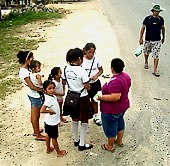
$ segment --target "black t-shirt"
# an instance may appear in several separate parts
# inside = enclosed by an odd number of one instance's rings
[[[146,16],[143,22],[143,25],[147,26],[146,27],[146,29],[145,40],[150,41],[157,41],[161,40],[161,29],[163,24],[164,26],[164,20],[161,16],[154,18],[156,17],[151,16],[147,16],[147,18]]]

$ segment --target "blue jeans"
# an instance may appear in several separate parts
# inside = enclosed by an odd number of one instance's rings
[[[38,108],[42,106],[42,102],[41,98],[35,98],[28,96],[29,99],[31,103],[31,106],[34,107]]]
[[[124,130],[125,128],[124,118],[123,117],[125,112],[124,112],[120,114],[107,114],[101,113],[102,124],[104,132],[107,138],[111,138],[116,137],[118,132]]]

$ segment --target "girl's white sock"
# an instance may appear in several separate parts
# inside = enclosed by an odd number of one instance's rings
[[[77,142],[79,141],[78,132],[78,122],[74,121],[72,121],[72,129],[73,133],[74,141]]]
[[[98,113],[96,113],[93,115],[93,119],[98,119]]]
[[[80,141],[79,145],[82,146],[84,146],[85,142],[85,138],[87,130],[87,123],[83,123],[81,124],[80,133]]]

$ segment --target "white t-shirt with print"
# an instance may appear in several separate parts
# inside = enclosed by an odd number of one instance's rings
[[[55,95],[52,96],[48,95],[45,94],[44,97],[45,95],[45,100],[43,105],[47,106],[47,110],[52,110],[57,114],[50,115],[49,113],[45,113],[44,120],[45,123],[49,125],[58,125],[56,124],[60,123],[60,110],[59,105],[57,101],[57,99]]]
[[[56,93],[61,93],[59,94],[63,93],[63,86],[62,81],[58,82],[56,80],[52,80],[52,82],[54,82],[56,87],[55,88]],[[58,101],[59,100],[63,100],[63,96],[57,96]]]
[[[82,92],[80,97],[86,96],[88,95],[87,91],[84,87],[84,84],[88,82],[89,82],[89,78],[86,71],[80,66],[74,66],[68,65],[65,70],[66,78],[65,79],[64,71],[63,69],[62,78],[65,80],[67,77],[68,85],[69,83],[68,88],[68,89],[72,91],[79,92],[84,88],[83,92]]]
[[[26,89],[27,95],[34,98],[40,98],[40,96],[38,92],[34,90],[31,90],[27,83],[26,84],[25,78],[30,77],[30,71],[29,70],[22,67],[21,67],[19,71],[19,76],[21,80],[24,84]]]
[[[90,69],[91,69],[91,71],[89,78],[90,77],[91,78],[99,72],[98,68],[101,67],[102,67],[100,60],[95,56],[91,59],[89,60],[84,57],[83,60],[82,66],[86,71],[89,76]],[[90,83],[93,83],[97,81],[99,79],[95,80],[90,80]],[[93,59],[94,59],[94,63],[93,60]],[[92,63],[92,61],[93,63],[93,66]],[[91,67],[91,65],[92,67],[92,70]]]

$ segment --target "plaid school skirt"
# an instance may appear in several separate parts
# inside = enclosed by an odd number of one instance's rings
[[[70,115],[70,116],[73,120],[80,121],[83,123],[87,123],[88,121],[88,119],[92,119],[94,114],[94,109],[92,103],[91,104],[89,97],[87,96],[83,96],[85,97],[80,97],[79,103],[78,104],[77,109],[72,109],[68,107],[69,108],[63,107],[63,116],[65,116]]]

